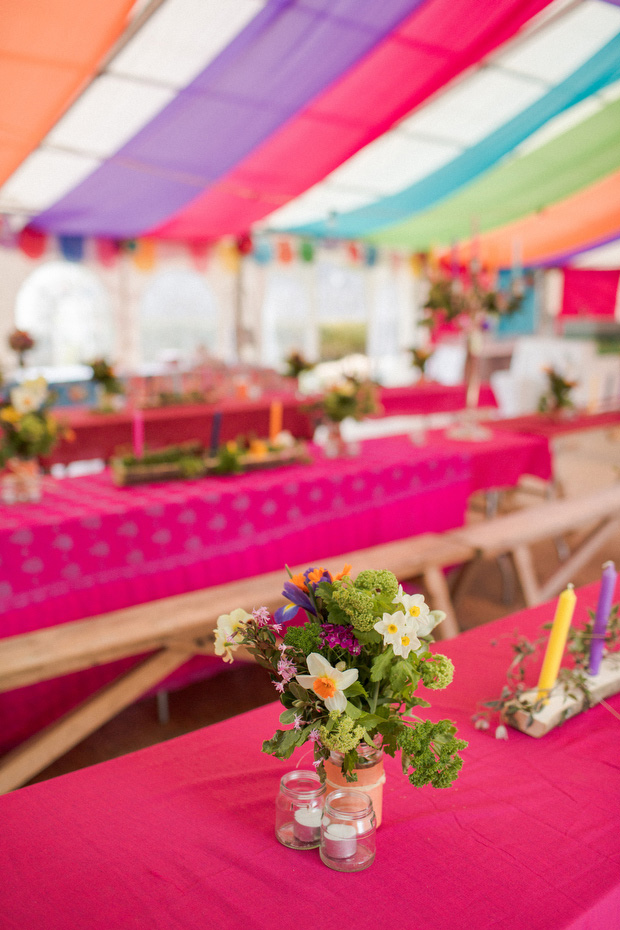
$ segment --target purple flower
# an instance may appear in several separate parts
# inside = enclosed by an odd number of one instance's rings
[[[355,656],[361,654],[361,645],[350,628],[352,627],[332,624],[323,624],[321,631],[322,639],[322,644],[327,646],[332,649],[341,648]]]
[[[288,604],[277,609],[274,614],[274,618],[280,626],[288,621],[293,620],[301,608],[294,604]]]
[[[316,611],[312,602],[308,594],[295,584],[289,581],[284,584],[282,594],[293,604],[305,610],[313,615],[316,615]]]
[[[320,741],[320,735],[318,729],[314,728],[310,731],[310,732],[308,736],[309,741],[315,743]]]

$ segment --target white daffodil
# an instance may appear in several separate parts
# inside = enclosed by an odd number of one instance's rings
[[[222,656],[224,661],[232,663],[233,659],[232,652],[239,644],[248,621],[252,619],[251,614],[238,607],[228,615],[222,615],[218,618],[215,634],[215,646],[214,650],[216,655]]]
[[[410,617],[413,622],[415,632],[419,636],[427,636],[437,624],[442,620],[445,615],[438,611],[431,611],[429,607],[426,603],[422,594],[408,595],[403,590],[402,585],[399,585],[398,595],[391,602],[402,606],[404,612]]]
[[[383,636],[384,645],[394,645],[404,633],[410,631],[413,626],[409,617],[402,611],[398,611],[392,614],[384,613],[382,620],[374,624],[374,629]]]
[[[11,404],[19,414],[24,414],[39,410],[46,400],[48,391],[46,378],[40,377],[35,379],[25,381],[20,385],[13,388],[10,393],[11,400]]]
[[[317,653],[310,653],[307,658],[307,665],[310,675],[297,675],[296,679],[302,687],[313,691],[324,703],[328,710],[342,712],[346,709],[347,700],[343,692],[358,679],[359,670],[355,668],[342,671],[333,667],[324,657]]]

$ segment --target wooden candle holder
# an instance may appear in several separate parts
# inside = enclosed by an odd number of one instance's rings
[[[571,698],[561,683],[553,688],[546,704],[536,712],[519,711],[513,715],[504,715],[504,722],[526,734],[537,738],[541,737],[565,721],[586,709],[584,696],[579,692]],[[620,653],[615,653],[602,660],[599,673],[595,676],[586,676],[592,705],[599,703],[607,697],[620,691]],[[534,704],[537,698],[538,688],[523,692],[522,696],[524,700]]]

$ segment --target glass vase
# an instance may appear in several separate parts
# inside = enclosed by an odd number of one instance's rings
[[[3,502],[7,504],[26,503],[38,503],[41,498],[41,472],[39,463],[36,458],[10,458],[6,465],[6,470],[0,480],[0,494]]]
[[[293,770],[282,777],[278,796],[276,800],[276,817],[275,830],[278,841],[289,848],[298,849],[311,849],[319,846],[322,815],[326,788],[315,771]]]
[[[325,864],[336,871],[349,872],[360,871],[369,867],[374,860],[376,849],[376,819],[371,799],[365,792],[354,788],[342,788],[333,792],[326,798],[321,827],[320,858]]]
[[[344,758],[343,752],[331,751],[329,758],[324,762],[326,777],[326,796],[337,790],[345,787],[356,788],[366,793],[371,799],[376,819],[376,827],[380,826],[382,820],[383,790],[385,779],[383,756],[383,750],[379,747],[373,748],[364,743],[357,747],[358,762],[353,770],[357,781],[351,782],[346,780],[341,769]]]

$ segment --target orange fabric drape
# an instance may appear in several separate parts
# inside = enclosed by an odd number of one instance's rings
[[[95,72],[98,65],[126,27],[129,12],[136,0],[9,0],[0,6],[0,185],[12,174],[58,120]]]
[[[458,247],[458,261],[467,262],[477,255],[484,265],[492,267],[509,267],[513,262],[515,242],[519,242],[524,265],[553,258],[612,236],[620,230],[620,170],[585,188],[574,195],[520,220],[479,236],[475,244],[470,241]]]

